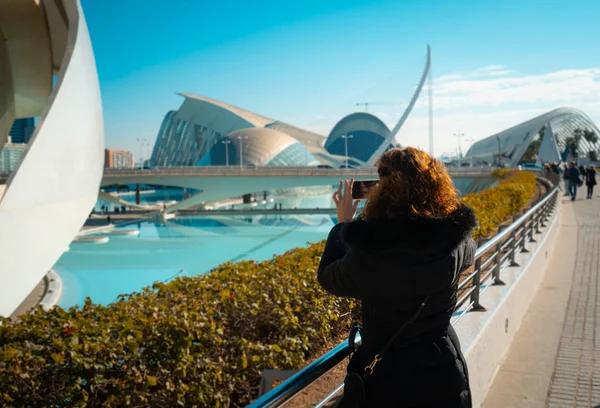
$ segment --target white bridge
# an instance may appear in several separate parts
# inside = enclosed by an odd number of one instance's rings
[[[119,170],[106,170],[102,180],[102,186],[117,184],[146,184],[172,186],[201,190],[199,193],[167,208],[165,212],[173,212],[177,210],[207,202],[216,201],[249,193],[266,190],[270,191],[289,188],[328,185],[336,185],[340,180],[353,178],[357,180],[378,179],[378,173],[375,167],[346,168],[338,169],[311,167],[279,167],[271,166],[259,167],[207,166],[205,167],[177,167],[146,170],[123,169]],[[458,169],[449,171],[457,184],[462,177],[490,184],[489,169]],[[466,189],[459,187],[462,192]]]

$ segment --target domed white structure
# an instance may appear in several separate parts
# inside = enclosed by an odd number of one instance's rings
[[[389,129],[380,119],[373,115],[365,112],[357,112],[349,115],[340,120],[334,127],[330,133],[326,141],[324,146],[327,151],[332,154],[347,156],[358,159],[364,163],[368,162],[377,151],[381,145],[385,143],[389,144],[393,137],[392,133]],[[350,159],[349,166],[355,166],[360,165],[360,162]]]
[[[206,155],[199,161],[198,165],[232,165],[271,166],[317,166],[319,162],[299,141],[285,133],[271,128],[249,128],[233,132],[214,145]]]

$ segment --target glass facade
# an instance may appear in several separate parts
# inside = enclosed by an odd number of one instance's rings
[[[363,162],[368,162],[383,144],[388,145],[393,137],[392,133],[380,119],[370,114],[363,112],[359,112],[347,116],[338,122],[332,130],[325,143],[325,149],[331,154],[342,156],[346,156],[346,148],[349,157],[357,159]]]
[[[349,157],[354,157],[362,161],[368,161],[385,140],[383,136],[373,132],[367,131],[353,131],[348,133],[347,146]],[[335,155],[345,156],[346,143],[346,139],[341,137],[336,139],[327,147],[327,151]]]
[[[208,151],[213,146],[223,139],[223,135],[217,131],[210,129],[209,127],[198,124],[193,124],[183,119],[177,118],[177,111],[170,111],[166,115],[160,128],[150,161],[152,166],[157,166],[161,167],[170,166],[188,166],[195,165]]]
[[[314,166],[320,163],[308,152],[306,148],[299,143],[296,143],[286,148],[268,161],[265,165],[270,166]]]

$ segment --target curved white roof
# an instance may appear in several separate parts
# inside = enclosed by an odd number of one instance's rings
[[[206,102],[218,106],[228,111],[237,115],[246,120],[256,127],[264,127],[268,124],[275,122],[275,120],[266,117],[246,110],[223,102],[218,100],[198,95],[192,94],[182,93],[178,94],[186,98]]]
[[[552,130],[561,151],[565,149],[565,138],[573,135],[573,131],[578,128],[593,130],[600,139],[600,130],[592,120],[583,112],[577,109],[568,107],[561,107],[548,112],[481,140],[472,145],[464,157],[485,161],[491,164],[496,164],[501,151],[504,163],[514,166],[521,160],[531,142],[535,140],[542,128],[550,122]],[[600,144],[581,139],[580,150],[584,154],[591,150],[596,150],[600,149]]]

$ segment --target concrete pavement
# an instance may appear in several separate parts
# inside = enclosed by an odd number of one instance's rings
[[[552,262],[518,331],[506,359],[499,369],[483,404],[484,408],[529,407],[553,408],[576,407],[600,407],[600,335],[595,335],[600,329],[600,308],[597,300],[598,290],[598,268],[600,264],[600,196],[591,201],[580,197],[575,203],[563,198],[561,218],[560,243],[555,252],[546,256],[552,257]]]

